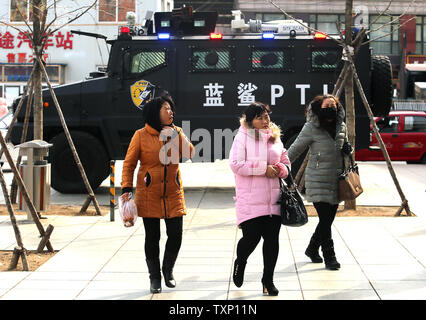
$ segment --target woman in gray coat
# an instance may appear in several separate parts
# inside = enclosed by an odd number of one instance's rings
[[[326,269],[337,270],[341,267],[335,256],[334,245],[331,234],[331,227],[338,208],[338,177],[343,172],[342,155],[342,150],[346,153],[350,153],[352,149],[347,139],[347,130],[344,122],[345,112],[337,97],[330,95],[321,95],[314,98],[307,107],[306,122],[300,133],[288,150],[289,159],[293,163],[309,146],[310,150],[310,156],[305,173],[306,200],[312,202],[318,214],[319,222],[307,248],[305,253],[315,264],[323,261],[318,251],[321,245]]]

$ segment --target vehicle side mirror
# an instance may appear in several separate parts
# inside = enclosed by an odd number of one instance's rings
[[[125,52],[123,55],[123,68],[125,73],[130,73],[131,69],[131,56],[129,52]]]

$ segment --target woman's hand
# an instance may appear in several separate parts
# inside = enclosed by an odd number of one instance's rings
[[[275,178],[277,177],[279,172],[279,168],[273,165],[268,165],[266,171],[266,176],[269,178]]]
[[[122,196],[122,200],[125,201],[129,201],[131,198],[131,196],[129,192],[125,192],[127,193],[123,193]]]

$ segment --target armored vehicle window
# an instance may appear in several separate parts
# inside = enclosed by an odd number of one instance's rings
[[[253,48],[251,54],[251,71],[264,72],[274,72],[293,71],[293,58],[290,49],[266,49]]]
[[[132,57],[131,64],[131,68],[130,73],[141,73],[161,67],[166,65],[166,52],[163,50],[159,51],[146,51],[140,52],[136,54]]]
[[[216,49],[218,48],[205,49],[193,48],[192,52],[191,65],[191,72],[233,72],[233,54],[231,48],[224,48]]]
[[[311,63],[312,71],[334,71],[337,67],[339,61],[340,55],[339,50],[335,48],[313,48],[311,54]]]

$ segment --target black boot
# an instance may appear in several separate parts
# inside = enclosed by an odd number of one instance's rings
[[[244,273],[246,265],[246,262],[242,262],[237,259],[236,259],[234,263],[233,280],[234,284],[238,287],[241,287],[243,283],[244,279]]]
[[[172,288],[176,287],[176,282],[173,275],[173,270],[177,256],[169,253],[165,252],[163,260],[162,272],[164,277],[166,287]]]
[[[265,277],[265,274],[262,278],[262,284],[263,294],[266,295],[273,296],[277,296],[279,292],[279,291],[275,286],[273,282],[272,277]]]
[[[158,258],[156,259],[146,259],[147,264],[149,272],[150,284],[150,292],[153,293],[160,293],[162,290],[161,285],[161,281],[160,262]]]
[[[313,263],[321,263],[324,261],[323,260],[319,254],[319,248],[321,243],[319,239],[317,238],[315,234],[313,234],[310,240],[310,242],[305,252],[305,255],[309,257]]]
[[[340,267],[340,265],[336,259],[334,249],[334,244],[332,239],[328,239],[324,241],[323,241],[321,245],[324,259],[326,268],[330,270],[338,270]]]

